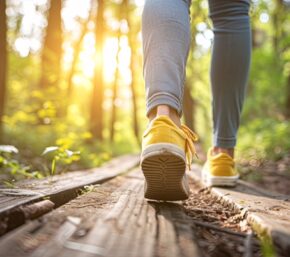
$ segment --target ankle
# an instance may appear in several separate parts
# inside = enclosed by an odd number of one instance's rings
[[[226,148],[216,147],[216,146],[212,148],[212,154],[213,156],[218,154],[221,153],[225,153],[232,157],[233,159],[234,157],[234,148]]]
[[[159,116],[164,115],[168,116],[178,127],[181,127],[181,123],[180,118],[176,110],[167,105],[159,105],[153,110],[149,113],[148,118],[149,116],[149,121],[153,120],[154,118]]]

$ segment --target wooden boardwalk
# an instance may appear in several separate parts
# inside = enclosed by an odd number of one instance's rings
[[[267,191],[267,190],[254,186],[249,183],[240,180],[235,188],[220,188],[216,187],[211,189],[212,194],[218,197],[224,201],[225,205],[229,206],[238,210],[243,214],[248,222],[256,233],[266,240],[270,240],[276,247],[279,252],[287,254],[286,256],[290,256],[290,196],[280,194]],[[200,171],[200,167],[196,165],[191,169],[194,171],[188,174],[192,179],[200,181],[201,176]]]
[[[81,257],[101,256],[110,257],[140,257],[167,257],[188,256],[195,257],[203,256],[195,236],[196,223],[186,214],[181,202],[168,203],[164,202],[149,201],[143,198],[143,178],[138,165],[138,155],[121,157],[98,169],[82,172],[69,173],[55,178],[53,186],[44,180],[35,185],[30,182],[23,182],[11,193],[2,189],[0,200],[0,227],[3,235],[0,239],[0,257],[37,257],[41,256],[50,257],[60,256]],[[221,198],[224,202],[225,208],[235,208],[242,213],[258,234],[273,241],[279,256],[289,256],[290,234],[290,203],[285,196],[272,194],[255,188],[248,184],[241,182],[236,189],[213,188],[210,192],[213,196]],[[200,167],[194,166],[190,176],[194,181],[199,181]],[[95,184],[87,189],[87,193],[78,191],[85,186]],[[245,235],[236,233],[239,237]]]
[[[127,171],[135,166],[139,163],[139,157],[135,155],[128,155],[117,158],[109,162],[100,168],[77,172],[68,173],[41,180],[29,180],[21,182],[15,185],[15,188],[9,189],[0,188],[0,235],[22,224],[27,220],[35,218],[44,214],[74,198],[78,196],[78,190],[83,188],[85,186],[104,182],[117,176]],[[50,200],[42,200],[46,198]]]

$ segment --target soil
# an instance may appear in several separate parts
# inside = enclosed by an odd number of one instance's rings
[[[205,257],[234,257],[245,256],[245,249],[246,237],[251,231],[243,215],[235,210],[230,209],[222,204],[219,200],[211,195],[208,188],[201,188],[201,186],[195,182],[191,181],[191,186],[192,192],[189,199],[183,202],[184,207],[186,212],[196,224],[194,231],[198,244]],[[249,255],[255,257],[262,256],[259,241],[254,235],[251,241],[252,245],[252,255]],[[206,225],[213,226],[215,228],[210,228]]]

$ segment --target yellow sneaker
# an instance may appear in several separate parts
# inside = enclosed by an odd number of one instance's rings
[[[227,154],[225,153],[220,153],[216,155],[212,155],[212,149],[209,149],[207,156],[207,160],[202,170],[202,178],[204,183],[208,186],[235,186],[239,177],[239,175],[236,169],[235,168],[235,163],[233,158]]]
[[[145,177],[145,198],[160,200],[172,200],[170,201],[187,199],[189,195],[189,187],[186,176],[186,163],[190,167],[193,157],[196,153],[193,142],[198,140],[197,136],[187,126],[183,125],[179,128],[167,115],[161,115],[152,120],[143,135],[142,142],[141,167]]]

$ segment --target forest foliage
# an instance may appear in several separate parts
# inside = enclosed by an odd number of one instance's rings
[[[0,153],[1,176],[8,184],[10,179],[28,177],[39,177],[71,169],[94,167],[116,155],[131,152],[139,152],[142,133],[146,126],[144,84],[142,70],[142,52],[141,19],[143,0],[81,0],[51,0],[2,0],[0,4],[0,135],[1,142]],[[237,158],[250,160],[261,159],[279,159],[289,154],[290,146],[290,0],[254,0],[251,4],[252,36],[253,54],[246,101],[244,107],[237,149]],[[212,26],[208,16],[207,0],[195,0],[191,6],[192,37],[191,52],[189,56],[185,86],[184,111],[184,122],[198,133],[205,151],[211,145],[211,100],[209,80],[210,54],[213,39]],[[45,155],[41,155],[48,146],[55,150]],[[4,145],[11,145],[17,148],[6,147]],[[56,159],[57,165],[52,167]]]

